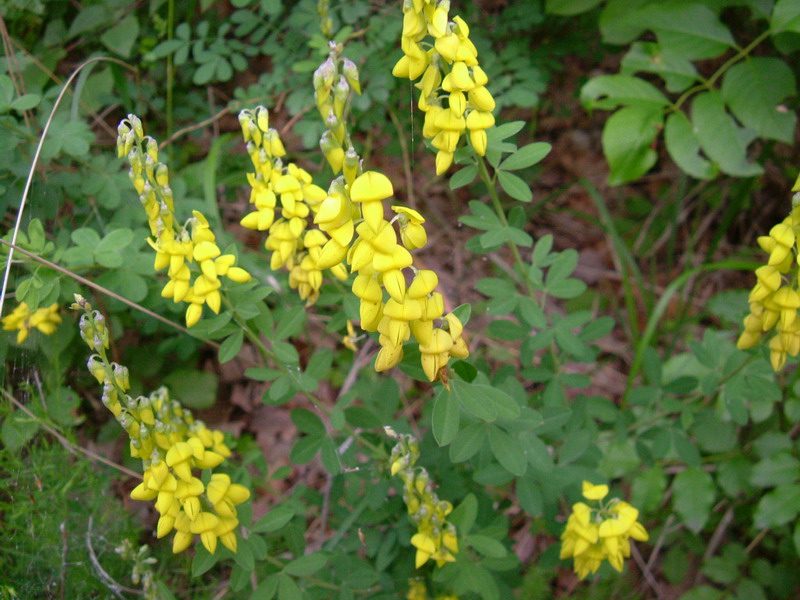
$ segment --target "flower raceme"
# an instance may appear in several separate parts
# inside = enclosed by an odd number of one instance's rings
[[[758,244],[769,256],[766,264],[755,270],[756,282],[749,295],[750,312],[744,319],[744,327],[737,344],[740,349],[748,349],[758,344],[763,334],[772,329],[777,330],[769,343],[771,365],[776,372],[782,369],[789,355],[796,356],[800,353],[800,321],[797,317],[800,306],[800,284],[795,265],[800,264],[800,192],[800,176],[791,190],[795,193],[792,210],[784,221],[774,226],[767,235],[758,238]]]
[[[455,526],[451,523],[447,522],[446,518],[453,508],[451,503],[439,499],[433,489],[433,484],[425,468],[414,466],[419,456],[419,446],[417,441],[412,435],[399,435],[387,426],[386,433],[398,441],[392,451],[390,459],[391,476],[397,476],[403,481],[404,487],[403,498],[408,510],[409,517],[417,528],[417,533],[412,536],[411,543],[416,549],[415,566],[419,569],[429,560],[433,560],[439,568],[448,562],[454,562],[458,549],[458,541]]]
[[[17,331],[17,344],[22,344],[28,337],[31,329],[35,328],[47,336],[54,333],[58,325],[62,320],[59,314],[59,306],[56,302],[47,307],[37,309],[31,313],[29,306],[24,302],[20,302],[13,311],[2,319],[3,330],[8,331]]]
[[[472,147],[479,156],[485,155],[487,144],[486,130],[495,125],[492,113],[496,103],[486,86],[488,78],[478,63],[478,52],[469,38],[469,27],[460,16],[449,18],[450,0],[404,0],[401,45],[403,55],[393,68],[393,76],[418,82],[414,85],[420,90],[418,108],[425,113],[423,133],[437,150],[436,172],[441,175],[449,168],[462,135],[467,131]],[[432,43],[427,41],[428,35],[433,39]]]
[[[143,460],[143,481],[132,490],[131,499],[154,502],[159,516],[156,533],[159,539],[174,531],[172,550],[176,553],[185,550],[197,534],[208,552],[214,554],[218,541],[234,552],[238,551],[236,532],[239,524],[236,506],[246,501],[251,494],[247,488],[232,481],[226,473],[212,473],[206,485],[196,474],[196,470],[214,470],[231,455],[221,432],[209,429],[178,402],[170,398],[167,389],[163,387],[146,397],[133,398],[127,393],[130,387],[128,370],[123,366],[109,362],[106,355],[109,339],[104,317],[81,297],[76,297],[74,308],[84,311],[80,321],[80,335],[94,353],[88,360],[88,369],[102,386],[102,401],[129,435],[131,456]]]
[[[607,485],[594,485],[584,480],[582,487],[583,498],[598,505],[593,507],[583,502],[574,504],[564,532],[561,537],[562,545],[560,556],[562,559],[573,558],[575,571],[581,579],[596,572],[605,559],[615,569],[621,572],[624,565],[624,559],[630,556],[630,539],[648,541],[648,533],[638,521],[639,511],[628,503],[615,499],[603,504],[603,500],[607,495],[609,490]]]
[[[437,379],[451,357],[464,358],[470,353],[462,336],[463,326],[454,314],[445,315],[443,295],[437,291],[438,277],[434,271],[416,268],[410,251],[425,246],[427,239],[422,214],[408,207],[392,206],[394,216],[387,218],[384,203],[395,195],[391,179],[378,171],[361,169],[361,160],[352,144],[345,120],[351,90],[360,93],[358,72],[354,63],[340,56],[341,47],[332,42],[330,55],[314,73],[315,101],[327,129],[319,144],[335,175],[326,192],[312,183],[308,173],[293,163],[284,163],[285,150],[277,131],[269,127],[269,113],[265,107],[242,111],[239,116],[243,134],[255,172],[247,175],[251,185],[251,203],[257,208],[242,219],[244,227],[269,231],[265,246],[271,252],[270,263],[272,269],[289,268],[289,283],[310,306],[318,298],[324,270],[329,270],[340,280],[346,280],[349,273],[355,274],[351,290],[359,298],[360,328],[377,334],[381,348],[375,362],[376,371],[385,371],[397,365],[403,357],[403,344],[413,336],[420,346],[423,368],[430,381]]]
[[[159,271],[166,269],[169,280],[162,290],[162,297],[189,304],[185,314],[187,327],[195,325],[201,318],[204,304],[216,314],[221,308],[221,276],[236,282],[244,283],[252,278],[244,269],[235,266],[236,258],[233,254],[223,254],[216,243],[216,237],[204,215],[194,210],[191,217],[180,228],[175,221],[173,195],[169,182],[169,171],[165,164],[158,161],[158,145],[155,139],[144,134],[141,122],[135,115],[129,115],[118,127],[117,149],[119,157],[127,156],[131,167],[129,175],[147,215],[152,238],[147,240],[155,252],[154,270]]]

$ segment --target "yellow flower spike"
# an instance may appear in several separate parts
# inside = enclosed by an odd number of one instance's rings
[[[191,446],[185,442],[178,442],[169,449],[166,455],[166,463],[179,478],[187,482],[191,482],[193,478],[191,471],[191,460],[193,456],[193,452]]]
[[[484,130],[469,130],[469,136],[470,142],[478,156],[485,156],[486,150],[488,143],[488,136]]]
[[[391,182],[388,177],[377,171],[367,171],[356,178],[350,188],[350,196],[353,201],[365,203],[380,201],[393,196],[393,187]]]
[[[210,554],[214,554],[217,544],[217,536],[213,531],[219,524],[219,518],[214,514],[207,512],[201,512],[191,524],[191,533],[200,535],[201,541]]]
[[[195,461],[196,466],[202,469],[212,469],[220,464],[224,461],[224,457],[220,454],[213,451],[207,451],[204,455],[202,459]]]
[[[588,481],[584,480],[582,484],[582,495],[589,500],[601,500],[608,494],[609,490],[608,485],[595,485]]]
[[[188,481],[182,480],[176,482],[175,496],[178,500],[198,496],[205,491],[205,487],[200,479],[193,477]]]
[[[346,257],[348,253],[348,247],[341,245],[336,239],[330,238],[326,243],[317,259],[317,267],[320,269],[328,269],[340,264]]]

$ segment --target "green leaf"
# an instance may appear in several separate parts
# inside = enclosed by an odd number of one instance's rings
[[[673,489],[674,497],[673,504],[676,511],[681,517],[688,528],[695,533],[699,532],[705,525],[709,517],[711,508],[716,497],[716,489],[709,473],[698,467],[689,467],[677,475],[673,483]]]
[[[528,330],[512,320],[500,319],[490,322],[489,325],[488,330],[491,336],[503,340],[511,341],[523,339],[528,336]]]
[[[759,528],[772,527],[786,524],[795,519],[800,511],[800,484],[792,483],[777,488],[762,497],[757,506],[754,516],[755,526]]]
[[[304,306],[299,305],[293,307],[284,313],[281,317],[277,319],[277,325],[275,329],[274,339],[281,340],[297,334],[301,331],[306,318],[306,310]]]
[[[228,362],[237,356],[243,344],[243,332],[239,329],[223,341],[219,349],[219,359],[220,363],[224,363]]]
[[[642,18],[648,28],[654,30],[659,41],[663,47],[670,48],[672,52],[692,60],[716,57],[735,45],[735,41],[727,27],[719,21],[718,17],[709,7],[697,2],[686,2],[682,0],[674,0],[667,2],[660,2],[652,5],[642,12]]]
[[[774,33],[785,31],[792,31],[800,34],[800,4],[795,0],[778,0],[773,8],[770,26]]]
[[[733,119],[725,110],[721,95],[715,90],[698,95],[694,100],[692,106],[692,123],[701,147],[708,157],[717,163],[722,171],[728,174],[741,177],[747,177],[759,175],[764,171],[760,165],[746,161],[746,150],[751,138],[737,126]]]
[[[134,236],[133,232],[128,228],[120,228],[112,231],[96,244],[95,251],[98,252],[115,252],[123,249],[129,245],[133,240]]]
[[[657,154],[652,146],[663,124],[663,115],[660,109],[641,106],[629,106],[616,111],[606,122],[602,136],[603,149],[610,166],[609,184],[616,185],[635,180],[645,174],[656,162]]]
[[[756,131],[760,136],[785,142],[790,145],[793,141],[797,117],[795,112],[780,104],[786,98],[796,94],[795,78],[791,69],[783,60],[776,58],[756,57],[744,61],[730,68],[725,75],[721,89],[722,96],[735,116],[743,125]]]
[[[489,444],[493,454],[500,464],[507,470],[517,476],[523,476],[527,469],[527,459],[525,453],[521,451],[519,441],[514,437],[505,431],[495,426],[490,426],[489,431]]]
[[[697,80],[699,76],[692,62],[685,58],[678,56],[654,42],[635,42],[623,59],[621,65],[622,74],[631,75],[642,72],[657,74],[664,80],[667,90],[676,94],[684,90]]]
[[[314,574],[321,569],[328,563],[328,559],[327,555],[320,552],[305,555],[295,559],[288,563],[284,568],[284,572],[296,576],[306,576]]]
[[[273,509],[256,522],[252,529],[253,533],[269,533],[279,531],[294,517],[294,513],[291,509],[284,505],[279,505]]]
[[[449,452],[450,459],[455,463],[466,461],[482,449],[485,442],[486,426],[482,423],[474,423],[458,432],[450,445]]]
[[[508,553],[502,543],[491,537],[484,535],[473,534],[465,537],[465,542],[479,553],[489,558],[503,558]]]
[[[41,100],[41,98],[38,94],[28,93],[17,98],[11,102],[10,107],[14,110],[21,112],[35,108]]]
[[[681,170],[698,179],[710,179],[716,176],[717,168],[700,155],[700,145],[691,124],[683,112],[679,111],[670,114],[667,118],[664,132],[666,148],[672,158]]]
[[[499,169],[503,170],[510,171],[526,168],[536,164],[546,157],[550,152],[552,148],[549,143],[541,142],[536,142],[524,146],[509,156],[499,165]]]
[[[71,23],[68,33],[68,38],[72,38],[83,33],[96,29],[111,22],[112,20],[112,14],[105,3],[91,5],[80,11],[75,19]]]
[[[640,78],[627,75],[617,74],[619,75],[604,75],[593,78],[584,85],[581,90],[581,101],[587,109],[601,109],[610,110],[622,105],[643,108],[651,112],[669,105],[669,99],[652,84]]]
[[[279,574],[278,593],[278,600],[303,600],[303,593],[295,581],[288,575],[284,573]]]
[[[273,573],[262,580],[250,596],[250,600],[271,600],[274,596],[277,590],[281,575],[278,573]]]
[[[789,453],[785,452],[782,452],[769,456],[760,461],[754,466],[751,477],[751,483],[756,486],[761,487],[768,487],[777,486],[789,481],[796,481],[800,476],[800,461]]]
[[[469,184],[474,180],[478,173],[478,168],[474,165],[469,165],[454,173],[450,180],[449,184],[451,191],[465,186]]]
[[[71,238],[74,243],[79,246],[85,246],[94,249],[100,242],[100,236],[94,229],[88,228],[80,228],[73,231],[70,235]]]
[[[180,369],[172,372],[164,378],[163,382],[170,389],[172,397],[178,399],[184,405],[194,410],[203,410],[212,407],[216,400],[218,385],[218,377],[214,372],[191,369]]]
[[[319,436],[324,435],[326,431],[323,423],[319,417],[308,409],[302,408],[294,408],[291,413],[291,419],[299,431],[310,434]]]
[[[125,18],[118,24],[108,30],[100,37],[100,41],[108,48],[125,58],[130,57],[133,46],[139,34],[139,24],[135,15],[131,14]]]
[[[600,0],[547,0],[545,7],[547,13],[565,16],[576,15],[590,10],[600,4]]]
[[[309,462],[315,457],[326,437],[324,436],[316,436],[308,435],[299,439],[293,446],[290,455],[291,462],[298,464],[304,464]]]
[[[217,563],[221,556],[221,553],[210,554],[203,545],[199,544],[195,551],[195,555],[192,561],[191,569],[193,578],[199,576],[205,573],[213,567]]]
[[[0,439],[3,443],[3,446],[11,452],[18,452],[24,444],[33,438],[38,428],[38,423],[33,419],[24,414],[20,411],[14,411],[4,417],[2,425],[0,428]]]
[[[497,417],[497,407],[492,403],[486,402],[486,395],[485,388],[492,389],[487,386],[455,380],[451,384],[453,393],[461,405],[463,409],[477,418],[486,421],[494,421]]]
[[[506,171],[498,170],[497,173],[499,183],[503,190],[512,198],[522,202],[531,202],[532,198],[532,193],[527,183],[518,176]]]
[[[521,447],[529,463],[536,469],[543,472],[548,473],[553,470],[554,464],[552,456],[546,445],[542,442],[540,438],[531,432],[522,432],[519,436]]]
[[[284,364],[297,364],[299,361],[299,356],[295,347],[291,343],[280,341],[272,341],[272,349],[279,361]]]
[[[452,442],[459,430],[460,418],[460,411],[458,402],[454,394],[442,388],[436,398],[434,404],[431,422],[434,436],[440,447],[446,446]]]

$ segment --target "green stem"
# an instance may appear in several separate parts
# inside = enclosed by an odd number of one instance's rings
[[[722,64],[709,79],[700,85],[694,86],[682,94],[671,108],[673,112],[679,111],[683,103],[693,94],[704,89],[712,90],[717,80],[733,65],[747,56],[760,44],[772,34],[772,29],[767,29],[758,36],[749,44],[740,50],[732,57]]]

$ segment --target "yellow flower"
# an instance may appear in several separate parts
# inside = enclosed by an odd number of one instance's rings
[[[562,559],[573,558],[575,571],[581,579],[596,572],[605,559],[615,569],[621,572],[624,565],[624,559],[630,556],[630,540],[647,541],[648,535],[645,529],[638,521],[639,511],[626,502],[614,498],[605,504],[601,501],[608,495],[608,486],[592,484],[584,480],[582,488],[583,495],[587,500],[599,503],[595,509],[582,502],[574,504],[564,532],[561,537],[562,543],[560,555]]]
[[[31,329],[35,328],[47,335],[54,333],[61,321],[59,313],[59,305],[56,303],[44,308],[40,308],[31,312],[26,302],[20,302],[11,313],[2,318],[3,330],[8,331],[17,331],[17,344],[22,344],[28,337]]]

